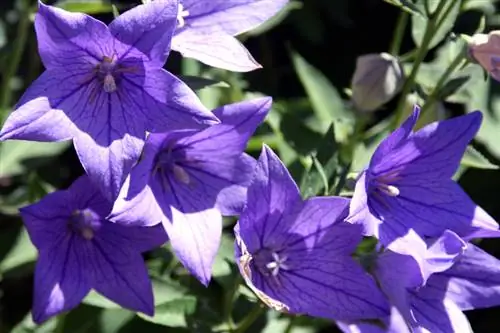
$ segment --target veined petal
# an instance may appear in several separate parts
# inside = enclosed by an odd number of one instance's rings
[[[69,12],[59,8],[45,5],[39,1],[39,10],[35,17],[35,28],[37,36],[39,53],[43,63],[47,69],[54,69],[63,70],[68,65],[78,65],[82,67],[92,67],[101,61],[103,56],[107,55],[111,56],[110,51],[113,44],[111,35],[105,24],[85,14]]]
[[[112,201],[117,197],[127,174],[129,173],[134,163],[138,160],[141,153],[144,142],[140,139],[126,134],[122,138],[118,136],[111,136],[116,133],[108,132],[97,138],[97,140],[86,133],[82,133],[74,139],[75,148],[79,158],[86,172],[95,186],[101,189],[102,194],[107,198]]]
[[[125,106],[122,112],[124,120],[129,120],[127,122],[138,121],[137,117],[142,120],[143,119],[145,130],[152,132],[165,132],[180,129],[197,129],[218,123],[218,119],[204,106],[196,95],[189,87],[176,77],[170,73],[162,69],[158,69],[144,68],[143,72],[132,73],[123,77],[120,88],[120,101],[117,102]],[[128,114],[127,110],[133,110],[134,114]]]
[[[461,260],[463,254],[467,248],[467,244],[452,231],[446,230],[443,235],[434,241],[428,248],[426,254],[426,268],[428,276],[432,274],[446,271],[455,265],[457,261]]]
[[[137,6],[125,12],[119,16],[109,25],[109,29],[113,36],[127,46],[118,56],[119,59],[127,58],[134,50],[138,50],[148,57],[153,67],[161,68],[164,64],[169,54],[171,39],[177,24],[178,0],[161,0]]]
[[[172,44],[172,49],[181,53],[183,57],[195,59],[207,65],[236,72],[247,72],[262,68],[262,67],[252,56],[245,46],[234,37],[230,35],[222,34],[216,34],[216,35],[196,33],[189,30],[185,30],[173,37]]]
[[[469,310],[496,306],[500,305],[500,261],[472,244],[469,243],[466,251],[457,263],[448,270],[433,276],[422,293],[434,293],[438,291],[445,292],[446,297],[454,301],[461,310]]]
[[[18,103],[18,107],[7,119],[0,133],[0,140],[14,139],[40,141],[62,141],[71,139],[79,129],[73,118],[65,112],[69,107],[73,110],[75,115],[80,115],[83,111],[82,101],[78,101],[75,96],[80,90],[84,90],[89,80],[87,71],[73,66],[67,66],[66,71],[54,70],[45,71],[25,92]]]
[[[163,225],[168,235],[173,248],[177,256],[186,269],[198,279],[202,283],[207,286],[210,281],[211,277],[212,266],[219,247],[222,230],[222,217],[219,211],[215,209],[209,209],[193,213],[184,213],[172,207],[172,212],[171,217],[168,221],[164,221]]]
[[[467,146],[479,129],[482,119],[482,114],[477,111],[466,115],[442,121],[431,123],[413,134],[398,147],[387,152],[379,162],[370,164],[370,169],[374,175],[381,175],[387,172],[399,170],[397,176],[403,180],[399,181],[409,184],[420,181],[439,180],[451,178],[457,169]]]
[[[162,245],[168,241],[168,237],[162,225],[158,224],[154,226],[131,226],[121,225],[120,220],[117,224],[109,223],[103,223],[100,228],[100,232],[107,234],[111,233],[117,244],[120,242],[135,250],[140,253],[152,250]]]
[[[286,259],[283,265],[276,277],[264,276],[256,269],[252,275],[252,282],[257,289],[261,290],[271,297],[285,304],[291,313],[300,313],[332,319],[353,320],[384,317],[389,315],[389,306],[385,297],[380,291],[371,277],[345,252],[346,248],[351,248],[353,244],[345,245],[360,236],[361,231],[359,226],[346,223],[336,224],[317,237],[310,237],[315,240],[315,244],[307,244],[308,238],[304,239],[301,244],[297,238],[291,248],[284,248],[280,256]],[[299,291],[301,296],[297,297]]]
[[[489,226],[488,229],[494,230],[499,228],[494,220],[472,201],[458,185],[451,180],[442,180],[444,181],[412,186],[401,183],[398,188],[400,193],[397,197],[385,197],[377,199],[371,198],[370,203],[370,208],[383,222],[379,227],[380,241],[387,246],[395,239],[413,228],[420,236],[438,237],[447,229],[461,235],[466,235],[480,227]]]
[[[222,34],[237,35],[255,28],[269,19],[285,6],[288,0],[238,0],[234,1],[220,0],[214,0],[206,2],[202,2],[194,0],[181,0],[182,8],[187,14],[184,18],[185,26],[180,28],[180,32],[184,30],[202,32],[206,34]]]
[[[405,121],[402,125],[381,142],[375,151],[371,159],[370,164],[370,168],[374,173],[378,173],[378,169],[385,169],[387,162],[387,156],[395,150],[403,145],[405,141],[412,135],[412,131],[417,122],[420,112],[420,108],[416,104],[412,113]]]
[[[416,333],[455,333],[457,332],[472,333],[472,330],[466,317],[454,302],[448,299],[441,299],[437,298],[427,299],[420,297],[419,293],[414,293],[412,302],[413,309],[418,325],[414,327]]]
[[[151,282],[149,278],[147,270],[142,257],[137,249],[133,248],[133,244],[123,242],[123,233],[115,233],[116,225],[114,228],[102,229],[99,230],[92,242],[86,242],[84,250],[81,254],[81,259],[84,260],[87,268],[87,273],[94,289],[101,294],[123,307],[136,311],[142,312],[151,316],[154,314],[154,302]]]
[[[55,246],[49,251],[40,251],[35,270],[33,307],[32,314],[34,323],[39,324],[60,313],[75,308],[87,294],[90,290],[90,284],[86,276],[86,272],[82,264],[80,254],[81,249],[70,234],[66,232],[65,236],[57,240],[57,246]]]
[[[287,170],[278,157],[271,149],[264,145],[255,170],[251,184],[248,188],[246,209],[241,213],[239,222],[240,234],[242,239],[250,253],[260,249],[269,242],[274,241],[278,242],[283,235],[282,231],[291,220],[282,218],[292,213],[297,207],[302,205],[300,193],[294,181]]]

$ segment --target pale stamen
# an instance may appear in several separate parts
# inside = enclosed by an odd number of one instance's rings
[[[380,191],[387,195],[394,197],[401,195],[399,190],[396,186],[384,184],[385,183],[381,183],[377,185],[379,186],[377,187],[381,190]]]
[[[178,10],[177,18],[178,24],[178,28],[181,28],[185,26],[185,17],[189,16],[189,14],[190,14],[188,10],[184,10],[183,4],[179,3]]]
[[[174,164],[173,168],[172,168],[175,178],[182,183],[187,185],[188,184],[190,183],[190,177],[188,173],[183,168],[179,166]]]
[[[285,263],[287,259],[287,257],[286,256],[282,257],[278,257],[280,256],[275,252],[274,253],[273,251],[272,256],[274,260],[266,264],[266,268],[270,270],[271,271],[271,275],[275,277],[279,274],[279,270],[281,269],[285,269],[285,270],[289,269],[287,265]]]

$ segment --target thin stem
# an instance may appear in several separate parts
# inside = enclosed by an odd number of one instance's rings
[[[398,56],[400,51],[401,45],[403,39],[407,24],[409,16],[409,13],[405,11],[401,11],[397,21],[395,30],[389,52],[394,56]]]
[[[16,37],[13,43],[13,48],[4,72],[3,80],[0,86],[0,125],[2,124],[4,119],[6,116],[5,111],[9,108],[12,97],[12,93],[10,85],[12,79],[16,74],[23,54],[25,49],[30,25],[31,25],[30,18],[32,11],[29,0],[24,0],[22,4],[23,10],[19,13],[20,17],[17,30]]]
[[[435,12],[433,12],[428,21],[426,27],[422,41],[417,53],[411,72],[404,84],[402,90],[395,112],[393,120],[391,124],[393,129],[397,128],[404,118],[404,114],[407,96],[411,91],[415,85],[415,81],[419,68],[428,52],[429,46],[434,36],[435,31],[437,27],[437,22],[440,17],[440,13],[444,7],[447,1],[445,0],[441,0]]]
[[[235,325],[232,316],[232,306],[235,299],[238,294],[238,290],[242,281],[240,274],[238,276],[229,290],[225,293],[223,309],[224,315],[225,320],[228,325],[228,326],[231,331],[233,330]]]
[[[457,68],[461,67],[466,60],[463,52],[460,52],[454,59],[440,78],[438,82],[431,93],[427,98],[425,103],[421,109],[421,117],[425,116],[424,115],[439,98],[440,96],[441,90],[448,80],[449,78],[454,72]]]
[[[266,308],[260,301],[258,301],[255,306],[241,322],[239,322],[235,330],[232,331],[232,333],[242,333],[246,332],[249,327],[265,312]]]

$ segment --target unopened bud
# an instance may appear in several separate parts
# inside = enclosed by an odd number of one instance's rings
[[[361,56],[357,58],[356,67],[352,80],[352,100],[355,108],[361,111],[374,111],[384,104],[391,100],[400,90],[404,81],[404,74],[403,69],[398,59],[387,53],[382,53],[378,54],[369,54]]]
[[[477,34],[473,35],[469,42],[468,51],[471,60],[477,63],[491,75],[495,80],[500,81],[500,31],[493,31],[488,34]]]

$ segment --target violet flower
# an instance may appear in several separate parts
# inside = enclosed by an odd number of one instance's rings
[[[342,220],[347,216],[349,199],[337,197],[316,197],[303,201],[296,185],[280,159],[265,145],[256,167],[252,182],[248,189],[247,203],[235,228],[236,239],[235,250],[240,271],[246,282],[263,302],[276,310],[331,319],[350,320],[384,317],[390,314],[386,299],[377,287],[374,281],[351,256],[362,237],[361,226],[346,223]]]
[[[447,228],[464,237],[473,234],[478,237],[499,237],[498,224],[484,210],[475,204],[451,177],[458,168],[467,145],[472,139],[480,127],[482,116],[480,112],[473,112],[467,115],[430,124],[415,132],[411,132],[420,114],[417,106],[412,115],[396,130],[380,144],[372,157],[368,167],[361,174],[356,185],[350,208],[349,222],[362,224],[365,229],[364,234],[377,237],[384,246],[390,246],[394,240],[406,234],[409,230],[413,230],[421,236],[439,237]]]
[[[167,236],[161,227],[129,227],[109,222],[105,218],[109,213],[112,206],[91,183],[87,176],[82,176],[71,185],[69,189],[52,193],[48,195],[35,204],[22,208],[20,212],[31,240],[38,250],[39,256],[36,266],[34,284],[33,319],[36,323],[40,323],[53,316],[76,307],[92,288],[99,293],[125,308],[153,315],[154,309],[152,286],[141,253],[159,246],[167,241]]]
[[[500,305],[500,261],[470,243],[466,243],[451,231],[447,231],[438,239],[423,241],[415,234],[410,233],[404,237],[404,241],[399,241],[397,252],[387,250],[378,257],[373,267],[373,271],[383,291],[388,295],[389,299],[405,319],[412,331],[419,332],[445,333],[464,332],[471,331],[469,322],[462,311],[489,307]]]
[[[263,121],[271,106],[271,98],[261,98],[224,106],[214,110],[214,114],[221,119],[221,123],[200,131],[181,131],[150,135],[146,143],[142,159],[133,169],[126,181],[114,206],[110,219],[122,223],[134,225],[154,225],[162,222],[175,252],[185,267],[206,286],[210,281],[212,265],[219,246],[222,229],[222,215],[235,215],[239,214],[246,200],[246,190],[256,161],[244,152],[248,141],[259,124]]]
[[[35,29],[37,34],[39,53],[46,70],[27,90],[18,103],[17,108],[8,118],[0,133],[0,140],[14,139],[38,141],[59,141],[72,139],[82,165],[94,184],[100,187],[104,195],[111,199],[116,197],[124,179],[140,155],[147,131],[154,132],[188,128],[198,128],[219,122],[201,103],[193,91],[177,78],[162,68],[167,58],[172,35],[177,24],[177,1],[169,0],[135,7],[116,18],[109,26],[85,14],[69,12],[39,3],[39,10],[35,18]]]
[[[196,59],[208,65],[238,72],[245,72],[261,68],[260,64],[251,56],[249,52],[234,36],[248,31],[262,24],[274,15],[287,4],[288,0],[179,0],[178,26],[172,40],[172,49],[180,52],[183,56]]]

